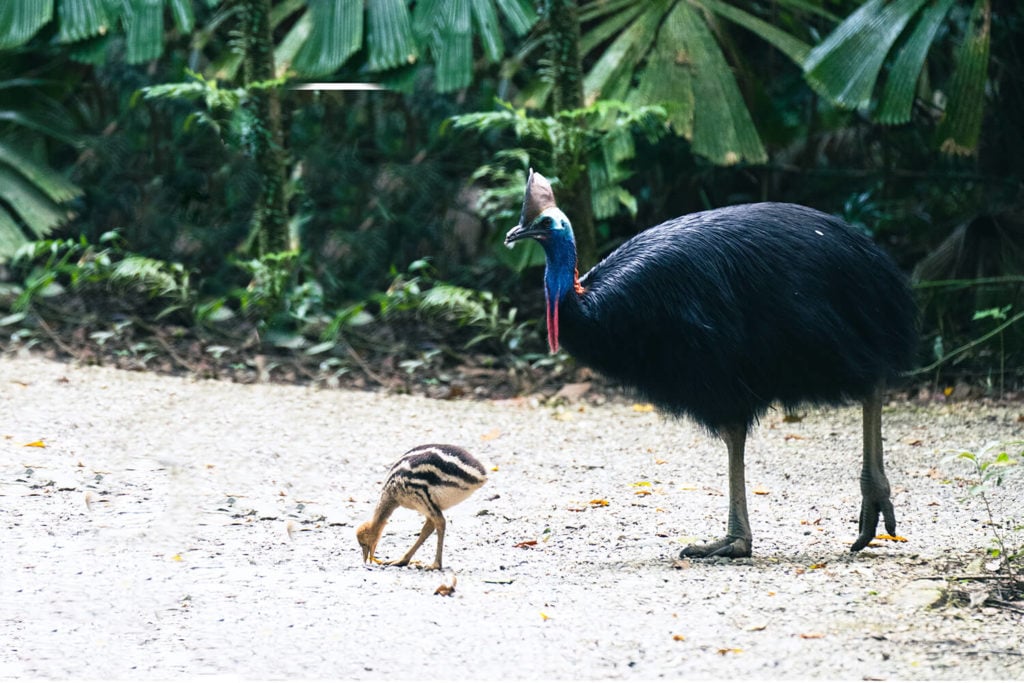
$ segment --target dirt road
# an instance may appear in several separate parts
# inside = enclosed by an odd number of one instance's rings
[[[770,415],[749,440],[747,472],[754,539],[753,560],[672,563],[684,543],[723,533],[726,507],[725,448],[687,423],[670,422],[629,403],[549,407],[530,402],[442,402],[413,397],[193,380],[10,357],[0,360],[0,677],[151,678],[228,674],[251,678],[459,679],[538,678],[1024,678],[1023,619],[1010,611],[935,604],[947,582],[926,577],[966,572],[992,537],[979,501],[963,502],[965,469],[943,459],[950,452],[1021,434],[1020,407],[889,405],[884,413],[887,459],[903,543],[885,542],[854,556],[846,551],[857,530],[860,430],[858,410],[813,411],[797,424]],[[353,529],[370,515],[388,464],[409,447],[430,441],[463,444],[491,467],[489,484],[449,513],[444,572],[362,566]],[[398,511],[377,552],[395,558],[413,542],[421,522],[414,512]],[[996,501],[1018,506],[1024,495],[1019,482],[1003,486]],[[453,596],[433,594],[457,577]],[[418,559],[432,558],[433,538]]]

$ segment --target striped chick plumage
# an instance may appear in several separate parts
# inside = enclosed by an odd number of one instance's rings
[[[434,563],[426,569],[441,569],[443,546],[446,524],[443,511],[463,501],[487,481],[485,467],[467,451],[457,446],[442,444],[428,444],[411,449],[393,464],[384,483],[380,499],[372,518],[357,529],[357,537],[363,553],[364,562],[374,561],[374,551],[390,515],[400,506],[417,511],[425,517],[425,523],[417,540],[402,558],[384,564],[406,566],[417,550],[432,533],[437,533],[438,540]]]

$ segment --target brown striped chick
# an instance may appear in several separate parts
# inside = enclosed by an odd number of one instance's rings
[[[453,445],[431,444],[416,447],[404,454],[390,469],[372,518],[357,529],[357,538],[362,550],[364,562],[375,562],[374,552],[388,519],[399,506],[414,510],[425,516],[425,522],[418,538],[405,555],[399,559],[383,564],[405,567],[419,548],[433,532],[437,532],[437,546],[434,563],[425,569],[441,569],[443,546],[446,524],[442,511],[462,502],[487,481],[484,465],[464,449]]]

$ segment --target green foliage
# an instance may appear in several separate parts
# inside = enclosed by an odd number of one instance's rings
[[[324,340],[337,340],[344,330],[370,324],[375,318],[369,311],[376,309],[379,320],[399,323],[410,318],[436,329],[463,331],[469,335],[460,348],[469,349],[480,346],[516,355],[526,354],[526,344],[536,338],[537,321],[520,321],[516,307],[509,306],[508,301],[489,292],[462,287],[438,280],[434,270],[427,260],[418,260],[410,265],[405,273],[392,272],[393,280],[385,291],[373,294],[364,302],[344,309],[338,313],[323,335]]]
[[[365,3],[360,0],[308,0],[308,7],[301,13],[297,3],[278,15],[278,20],[288,16],[299,16],[275,53],[278,63],[291,67],[301,76],[321,76],[335,72],[365,48],[367,69],[372,72],[386,71],[415,63],[422,56],[430,54],[435,67],[435,87],[438,92],[449,92],[467,87],[473,78],[474,43],[480,44],[488,62],[497,62],[505,54],[500,17],[515,36],[522,36],[536,22],[537,17],[530,0],[427,0],[411,3],[401,0],[377,0]]]
[[[1008,482],[1024,475],[1024,441],[994,442],[983,445],[977,452],[964,450],[956,458],[969,464],[970,468],[968,479],[969,486],[965,500],[976,498],[982,502],[994,537],[987,552],[1005,572],[1012,576],[1017,574],[1019,564],[1024,560],[1024,540],[1020,534],[1024,529],[1024,521],[1015,493],[1005,488]],[[1013,510],[1005,520],[999,513],[1001,502],[1009,502]]]
[[[27,244],[18,251],[12,261],[13,267],[26,272],[23,291],[11,306],[14,311],[25,311],[36,301],[68,288],[81,294],[97,290],[119,295],[136,294],[148,300],[160,302],[164,306],[156,315],[157,319],[189,307],[194,297],[189,273],[183,266],[125,252],[122,248],[117,233],[111,232],[102,237],[99,245],[90,244],[85,238],[41,240]]]
[[[692,141],[693,151],[716,164],[731,165],[741,161],[764,162],[768,158],[724,51],[724,26],[715,20],[716,15],[755,33],[799,65],[810,48],[796,37],[743,10],[719,0],[638,0],[609,3],[593,2],[585,6],[581,19],[598,22],[581,40],[581,54],[600,53],[586,77],[584,87],[587,102],[603,99],[624,100],[636,106],[657,105],[666,107],[674,133]]]
[[[887,124],[903,124],[911,119],[912,108],[925,72],[926,58],[934,49],[942,28],[955,4],[955,0],[869,0],[851,14],[808,55],[803,65],[807,81],[815,90],[842,108],[869,110],[878,92],[875,114],[878,121]],[[965,30],[965,36],[954,56],[955,68],[947,89],[947,103],[937,131],[937,146],[945,153],[967,155],[977,151],[986,97],[986,87],[991,37],[991,0],[975,0]]]
[[[597,218],[609,218],[625,208],[632,216],[637,212],[636,199],[622,185],[633,174],[626,164],[635,156],[634,138],[642,136],[651,143],[665,134],[666,109],[658,106],[635,107],[622,102],[602,100],[587,107],[559,112],[552,116],[532,116],[524,109],[502,102],[496,111],[460,115],[450,119],[451,125],[456,130],[466,129],[481,134],[510,131],[522,148],[518,151],[502,151],[496,161],[530,165],[530,158],[536,158],[534,165],[541,168],[551,167],[554,162],[553,149],[563,150],[557,159],[565,165],[558,167],[556,180],[571,185],[584,167],[589,171],[594,213]],[[502,179],[501,164],[491,163],[479,168],[474,178]],[[509,215],[509,209],[501,209],[493,204],[500,197],[492,192],[484,196],[483,208],[495,206],[495,214],[489,217],[504,217]],[[525,177],[514,186],[520,200]]]
[[[31,239],[44,237],[71,218],[68,203],[82,195],[82,190],[45,162],[36,151],[48,137],[73,145],[78,142],[63,108],[42,90],[43,85],[54,87],[37,80],[16,79],[0,80],[0,259],[9,257]]]

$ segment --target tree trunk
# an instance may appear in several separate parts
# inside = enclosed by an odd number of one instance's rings
[[[244,105],[253,119],[246,143],[249,152],[255,161],[260,178],[260,191],[255,203],[250,236],[250,244],[255,243],[258,257],[289,249],[288,216],[285,192],[287,173],[284,149],[279,94],[276,88],[251,88]],[[243,54],[243,84],[248,88],[253,84],[275,78],[274,49],[270,20],[270,0],[240,0],[239,8]]]
[[[554,112],[584,107],[583,74],[579,49],[580,29],[576,0],[547,0],[546,4],[549,26],[548,55],[552,65],[552,105]],[[570,166],[580,163],[570,149],[556,148],[554,152],[554,163],[560,177],[565,183],[560,189],[559,204],[564,207],[572,223],[576,240],[580,271],[586,271],[597,261],[596,238],[589,173],[585,165],[575,169]]]

